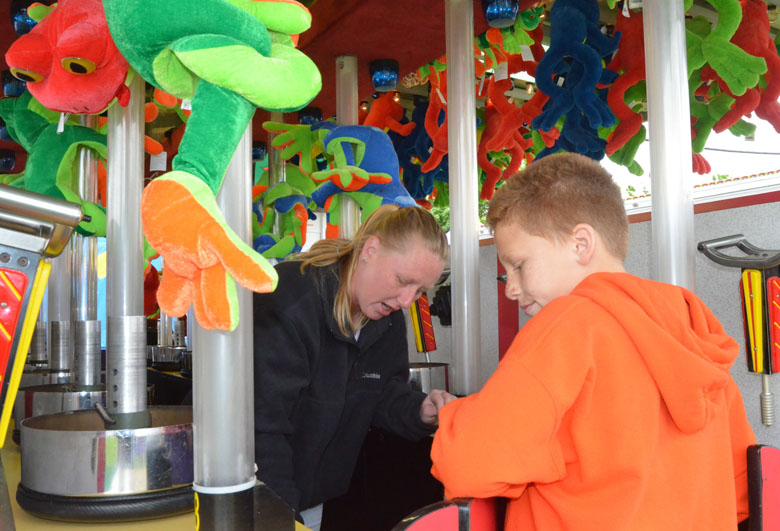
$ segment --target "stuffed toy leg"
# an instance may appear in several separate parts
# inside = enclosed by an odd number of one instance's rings
[[[103,0],[108,27],[121,54],[147,82],[179,98],[192,100],[192,112],[171,172],[154,180],[144,191],[142,202],[142,221],[148,242],[164,257],[165,265],[158,294],[161,310],[172,316],[181,316],[192,303],[198,322],[207,329],[233,330],[238,323],[238,308],[234,280],[254,291],[271,291],[276,285],[276,273],[266,260],[233,233],[217,208],[215,198],[234,150],[254,114],[255,106],[275,111],[290,111],[304,107],[319,91],[322,82],[318,70],[309,58],[294,48],[292,36],[309,28],[310,13],[295,1],[200,0],[196,3],[183,0]]]

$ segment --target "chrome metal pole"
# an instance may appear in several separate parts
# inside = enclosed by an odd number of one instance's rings
[[[73,366],[73,360],[71,334],[70,310],[71,300],[71,246],[65,246],[61,254],[51,260],[52,267],[48,287],[49,300],[48,305],[49,331],[49,367],[52,372],[69,372]]]
[[[648,110],[648,123],[650,134],[650,162],[652,205],[653,277],[658,280],[695,290],[695,248],[693,218],[692,179],[692,156],[689,119],[690,113],[688,85],[684,6],[677,0],[655,0],[643,4]]]
[[[274,186],[286,180],[286,162],[280,158],[281,150],[272,148],[268,151],[269,157],[269,188]],[[277,214],[274,219],[274,234],[280,238],[282,228],[281,217]],[[271,121],[282,123],[284,122],[284,114],[281,112],[271,112],[270,117]],[[268,145],[270,146],[273,140],[277,135],[274,133],[269,133],[268,138]]]
[[[73,324],[74,374],[75,383],[88,386],[101,384],[100,341],[101,322],[97,320],[97,238],[93,236],[84,236],[75,232],[71,238],[72,254],[72,290],[71,319]],[[98,164],[93,152],[88,147],[79,147],[78,194],[83,201],[97,202],[97,184]],[[95,116],[82,115],[80,118],[81,126],[93,128],[97,120]]]
[[[253,319],[252,292],[236,284],[240,318],[238,326],[233,332],[214,330],[207,331],[194,321],[187,323],[193,327],[193,385],[194,491],[207,494],[228,494],[255,488],[253,391]],[[251,155],[251,125],[240,141],[225,176],[217,201],[230,227],[246,242],[251,244],[251,196],[252,178]]]
[[[336,58],[336,114],[337,122],[342,125],[358,125],[358,109],[359,105],[357,76],[358,72],[357,56],[346,55]],[[342,193],[340,197],[339,224],[339,238],[351,239],[355,234],[360,223],[360,210],[356,202]]]
[[[481,361],[480,326],[478,188],[477,154],[473,51],[473,2],[469,0],[445,0],[445,17],[447,64],[448,109],[455,111],[448,113],[449,126],[448,131],[450,192],[452,298],[452,344],[455,381],[454,391],[459,394],[469,394],[478,390]]]
[[[173,318],[160,310],[158,328],[158,344],[162,346],[169,346],[173,345]]]
[[[107,372],[107,409],[117,422],[112,428],[136,428],[148,425],[146,361],[146,320],[143,311],[143,282],[144,278],[143,243],[140,208],[144,174],[144,103],[145,81],[137,75],[130,85],[130,103],[125,108],[115,104],[108,110],[107,263],[107,311],[108,329]]]

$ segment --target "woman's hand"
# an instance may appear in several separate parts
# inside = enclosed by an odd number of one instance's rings
[[[436,424],[438,421],[438,413],[441,407],[454,400],[456,400],[457,397],[445,391],[436,389],[428,394],[422,403],[420,409],[420,416],[422,421],[427,424]]]

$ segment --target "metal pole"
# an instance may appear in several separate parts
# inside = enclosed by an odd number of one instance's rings
[[[194,321],[188,323],[193,329],[193,389],[194,489],[200,496],[234,494],[248,496],[248,505],[242,508],[251,513],[235,521],[251,521],[252,498],[255,482],[253,392],[253,312],[251,292],[236,284],[240,319],[237,328],[232,332],[215,330],[207,331]],[[217,200],[227,222],[240,238],[251,245],[251,194],[252,178],[250,125],[240,141],[227,171]],[[201,522],[201,529],[220,529],[219,522]]]
[[[473,53],[473,2],[469,0],[445,0],[445,17],[447,64],[448,107],[452,112],[448,113],[449,126],[448,130],[451,234],[452,308],[453,361],[455,366],[455,392],[464,395],[478,391],[481,354],[480,333],[479,254],[479,237],[476,123]]]
[[[689,119],[690,113],[687,70],[684,7],[678,0],[654,0],[643,4],[648,110],[648,121],[650,133],[650,160],[652,203],[653,277],[657,280],[695,290],[695,247],[693,223],[692,174],[692,156]]]
[[[358,108],[359,104],[357,76],[358,72],[357,57],[352,55],[347,55],[336,58],[336,106],[337,122],[342,125],[358,125]],[[339,238],[351,239],[355,234],[360,223],[360,211],[356,201],[342,193],[340,200],[339,223]]]
[[[66,245],[61,254],[51,260],[52,266],[48,286],[49,302],[48,307],[49,329],[49,367],[51,372],[67,372],[71,370],[73,365],[73,359],[71,343],[70,309],[71,301],[71,247]]]
[[[143,311],[143,282],[144,278],[143,243],[140,208],[144,174],[144,103],[145,81],[137,75],[130,85],[131,98],[126,108],[115,104],[108,109],[107,262],[107,318],[108,322],[107,377],[107,409],[117,422],[111,429],[143,427],[149,424],[149,413],[147,408],[146,341],[146,320]]]
[[[101,385],[100,343],[100,323],[97,319],[97,238],[93,236],[84,236],[80,234],[74,234],[71,241],[72,249],[72,295],[71,314],[73,325],[74,363],[75,383],[86,386]],[[89,148],[81,147],[79,151],[78,184],[78,195],[84,201],[97,202],[97,181],[98,165],[93,153]],[[92,128],[96,122],[95,116],[82,115],[79,120],[82,126]]]
[[[281,158],[281,150],[272,148],[268,151],[269,157],[269,188],[279,184],[286,180],[286,164]],[[274,219],[274,234],[279,237],[282,237],[281,230],[282,225],[281,217],[277,214]],[[281,112],[270,112],[270,121],[284,123],[284,114]],[[273,133],[268,135],[268,145],[270,146],[273,140],[277,135]]]

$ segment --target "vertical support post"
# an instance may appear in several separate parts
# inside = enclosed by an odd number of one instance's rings
[[[358,125],[358,107],[359,106],[357,77],[358,71],[357,57],[352,55],[347,55],[336,58],[336,112],[337,122],[341,125]],[[360,223],[360,211],[356,201],[342,193],[340,197],[339,224],[339,238],[351,239],[355,234]]]
[[[455,393],[468,394],[477,391],[481,356],[480,333],[479,256],[479,237],[476,122],[473,53],[473,2],[469,0],[445,0],[445,18],[447,65],[448,108],[453,112],[448,113],[449,126],[448,130],[451,236],[452,308],[453,359],[455,374]]]
[[[147,408],[146,341],[146,321],[143,309],[143,240],[140,207],[144,181],[144,113],[145,81],[137,74],[130,86],[131,97],[127,107],[112,105],[108,111],[107,257],[107,321],[107,408],[116,421],[109,429],[135,428],[149,426],[149,413]]]
[[[71,247],[66,245],[61,254],[51,260],[52,267],[48,287],[48,314],[49,326],[48,330],[49,336],[48,340],[49,350],[49,368],[51,372],[58,372],[65,373],[71,371],[73,367],[73,360],[70,317],[71,313]],[[70,377],[66,377],[66,381],[70,381]]]
[[[268,138],[269,175],[269,188],[278,185],[286,180],[286,165],[285,161],[281,159],[281,150],[271,147],[273,139],[278,135],[274,133],[269,133]],[[284,113],[275,111],[270,113],[270,120],[274,122],[284,123]],[[281,238],[281,217],[277,214],[274,219],[274,234]]]
[[[695,290],[695,246],[693,225],[692,172],[690,132],[690,106],[689,101],[684,8],[681,2],[674,0],[644,2],[643,9],[648,108],[648,121],[650,133],[650,161],[652,204],[653,277],[657,280],[685,287]]]
[[[199,500],[199,516],[201,529],[253,529],[253,492],[255,484],[254,445],[253,317],[252,292],[236,285],[239,304],[239,324],[233,332],[215,330],[207,331],[193,320],[193,386],[194,488]],[[217,201],[228,224],[242,240],[251,245],[251,196],[252,178],[250,125],[240,141],[225,176]],[[231,522],[218,521],[231,511],[223,510],[225,506],[236,507]],[[246,503],[235,503],[237,499],[246,499]]]
[[[95,386],[101,384],[100,341],[100,322],[97,318],[97,236],[85,236],[76,233],[72,237],[72,295],[71,312],[74,352],[74,378],[76,385]],[[81,146],[79,150],[78,183],[78,195],[84,201],[97,202],[97,183],[98,163],[91,149]],[[80,119],[81,126],[93,128],[97,119],[93,116],[82,115]]]

